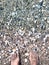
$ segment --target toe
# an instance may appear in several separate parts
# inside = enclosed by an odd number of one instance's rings
[[[31,65],[35,65],[34,64],[36,65],[38,62],[38,57],[39,57],[36,53],[31,51],[29,54],[29,58]]]
[[[13,59],[14,61],[16,57],[16,53],[15,53],[11,55],[11,62]]]

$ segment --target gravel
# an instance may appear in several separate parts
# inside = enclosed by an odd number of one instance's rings
[[[10,65],[10,62],[11,54],[15,53],[19,54],[18,53],[20,54],[20,59],[21,65],[30,65],[29,57],[29,53],[31,50],[37,52],[38,56],[39,54],[40,60],[40,65],[49,65],[49,1],[47,0],[36,0],[38,1],[32,0],[0,0],[0,65]]]

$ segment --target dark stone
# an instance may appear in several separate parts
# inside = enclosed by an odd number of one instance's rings
[[[43,5],[43,1],[42,0],[39,4],[41,7]]]
[[[37,48],[35,48],[35,51],[37,51]]]
[[[4,10],[4,8],[2,7],[0,7],[0,10]]]

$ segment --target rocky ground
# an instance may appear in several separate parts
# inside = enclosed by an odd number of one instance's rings
[[[40,58],[40,65],[49,65],[49,0],[0,0],[0,65],[10,65],[10,60],[11,54],[15,53],[15,52],[20,54],[20,59],[21,65],[30,65],[29,62],[29,58],[28,60],[29,53],[31,50],[37,52]]]

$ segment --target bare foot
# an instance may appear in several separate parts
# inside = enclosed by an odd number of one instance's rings
[[[19,56],[15,53],[16,54],[12,54],[11,61],[11,65],[19,65]]]
[[[29,58],[30,62],[31,65],[37,65],[38,63],[38,58],[39,58],[37,54],[34,52],[30,52],[29,56],[30,54]]]

